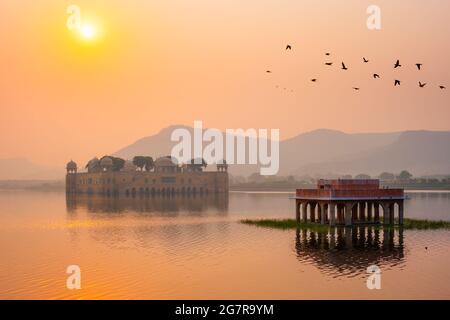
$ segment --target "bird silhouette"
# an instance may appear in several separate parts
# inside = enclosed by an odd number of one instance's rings
[[[420,70],[421,70],[422,63],[421,65],[421,63],[417,63],[416,65],[419,71]]]
[[[355,91],[359,91],[361,89],[357,87],[353,87],[353,88]]]
[[[426,84],[427,83],[423,83],[423,85],[419,80],[419,87],[423,88]]]
[[[266,73],[272,73],[272,71],[271,70],[267,70]]]
[[[380,78],[381,77],[377,74],[373,74],[373,78],[376,79],[376,78]]]
[[[441,86],[438,87],[441,89],[446,89],[446,87],[441,85]]]
[[[400,61],[398,60],[397,60],[394,66],[394,68],[402,67],[401,66]]]
[[[425,247],[425,250],[428,250],[428,247]]]
[[[291,45],[288,44],[286,47],[286,50],[291,50],[292,49]]]
[[[311,79],[312,82],[316,82],[318,80],[314,78],[315,79]]]
[[[330,56],[330,53],[328,52],[326,53],[325,54],[325,55]]]
[[[370,61],[368,60],[367,60],[364,56],[363,59],[364,63],[368,63]]]
[[[326,62],[325,65],[330,66],[334,63],[331,62]]]
[[[348,69],[344,63],[343,61],[342,64],[342,69],[344,70],[348,70]]]
[[[394,85],[395,86],[402,84],[401,83],[401,81],[399,80],[395,80]]]

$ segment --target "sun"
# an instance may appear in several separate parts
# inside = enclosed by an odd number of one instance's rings
[[[93,39],[96,35],[96,30],[94,26],[90,24],[86,24],[82,26],[80,32],[83,38],[88,39]]]
[[[80,27],[79,32],[81,37],[86,40],[92,40],[96,38],[98,34],[98,31],[94,25],[90,23],[85,23],[87,24],[84,24]]]

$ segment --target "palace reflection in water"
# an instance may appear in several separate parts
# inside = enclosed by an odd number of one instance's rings
[[[210,195],[172,196],[159,196],[153,197],[149,196],[123,197],[110,197],[98,195],[67,195],[66,199],[67,213],[74,213],[81,208],[89,213],[123,213],[127,212],[146,213],[153,213],[157,215],[176,215],[181,212],[188,212],[191,214],[197,214],[201,216],[203,212],[215,211],[221,215],[226,214],[228,209],[228,194],[212,194]]]
[[[336,277],[344,276],[348,276],[355,273],[359,273],[371,265],[398,265],[404,262],[404,233],[403,228],[381,228],[374,226],[370,227],[341,227],[330,229],[330,232],[319,232],[308,230],[303,230],[297,229],[296,233],[295,246],[297,257],[300,261],[314,264],[325,273],[330,274]]]

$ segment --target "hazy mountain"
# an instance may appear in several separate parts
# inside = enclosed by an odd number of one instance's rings
[[[290,139],[282,141],[280,145],[280,175],[287,175],[297,171],[301,167],[310,164],[338,161],[343,157],[347,155],[373,150],[373,149],[391,144],[399,137],[400,133],[365,133],[349,134],[339,131],[323,129],[313,131],[298,135]],[[312,174],[306,171],[301,174]]]
[[[414,131],[408,131],[402,133],[391,143],[368,150],[342,156],[338,158],[330,159],[323,161],[313,162],[299,167],[294,173],[299,174],[305,173],[314,174],[325,174],[329,172],[338,173],[348,173],[352,174],[365,173],[373,175],[377,175],[383,171],[387,171],[397,173],[405,169],[417,176],[422,175],[429,175],[446,173],[450,173],[450,132]]]
[[[409,131],[397,133],[367,133],[349,134],[338,131],[323,129],[313,131],[301,134],[280,143],[280,175],[329,175],[354,174],[364,173],[372,175],[377,175],[384,171],[397,173],[404,169],[408,170],[416,176],[423,175],[450,174],[450,132],[418,131]],[[0,159],[0,180],[20,180],[63,179],[65,171],[63,166],[56,168],[48,167],[37,164],[25,159]],[[158,134],[143,138],[130,145],[123,148],[113,154],[129,160],[136,155],[150,155],[156,157],[170,154],[172,147],[177,143],[169,141],[171,134],[175,128],[184,128],[190,131],[193,137],[193,128],[182,126],[172,126],[161,130]],[[234,175],[249,175],[259,170],[256,165],[232,165],[229,172]]]
[[[22,158],[16,159],[0,159],[0,180],[30,180],[63,179],[65,172],[64,167],[58,168],[49,167],[37,164],[30,161]]]
[[[280,175],[287,175],[291,174],[300,175],[306,174],[313,175],[317,174],[324,175],[329,173],[340,174],[352,174],[365,173],[376,175],[383,171],[397,172],[406,169],[417,175],[450,173],[450,132],[416,131],[389,133],[367,133],[349,134],[339,131],[320,129],[302,134],[280,142]],[[170,141],[170,135],[175,128],[187,128],[192,134],[193,128],[182,126],[172,126],[162,130],[157,134],[139,140],[115,153],[114,155],[129,159],[136,155],[146,154],[155,157],[169,154],[175,143]],[[233,175],[247,175],[258,171],[258,167],[253,165],[234,165],[229,169]]]

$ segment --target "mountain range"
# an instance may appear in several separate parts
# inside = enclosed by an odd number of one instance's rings
[[[280,166],[279,175],[323,175],[356,174],[365,173],[371,175],[377,175],[384,171],[397,173],[403,170],[408,170],[416,176],[450,173],[450,131],[410,131],[387,133],[345,133],[340,131],[324,129],[310,131],[280,142]],[[176,128],[184,128],[193,133],[193,128],[182,126],[172,126],[162,130],[157,134],[143,138],[130,145],[125,147],[113,154],[125,158],[131,158],[136,155],[147,154],[157,156],[170,154],[172,147],[177,143],[170,141],[171,132]],[[257,165],[232,165],[229,172],[234,175],[249,175],[260,170]]]
[[[450,174],[450,131],[409,131],[386,133],[345,133],[340,131],[324,129],[319,129],[309,132],[303,133],[280,142],[280,164],[279,175],[337,176],[347,174],[355,175],[363,173],[376,176],[385,171],[394,173],[398,173],[402,170],[408,170],[415,176]],[[154,158],[161,156],[170,155],[172,147],[177,143],[170,140],[172,131],[177,128],[184,128],[193,134],[193,128],[184,126],[172,126],[163,129],[156,134],[141,139],[111,154],[126,159],[130,159],[137,155],[150,155]],[[48,167],[36,164],[26,159],[0,159],[0,180],[60,179],[64,177],[64,166],[57,168]],[[247,176],[260,170],[256,165],[230,165],[229,172],[233,175]]]

